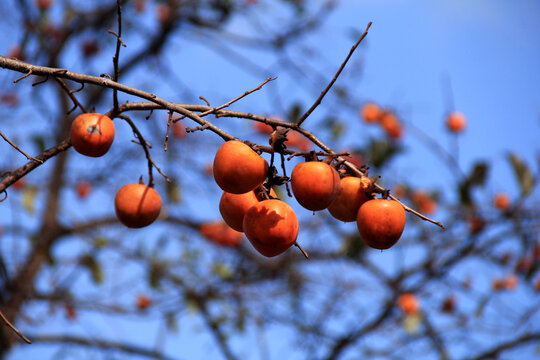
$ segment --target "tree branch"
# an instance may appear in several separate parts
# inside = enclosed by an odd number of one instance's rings
[[[154,359],[163,360],[176,360],[173,358],[169,357],[158,351],[147,349],[133,345],[128,345],[124,343],[115,342],[101,339],[88,339],[70,335],[33,335],[34,343],[53,344],[62,344],[93,348],[99,348],[103,350],[113,350],[122,352],[128,354],[142,356]]]

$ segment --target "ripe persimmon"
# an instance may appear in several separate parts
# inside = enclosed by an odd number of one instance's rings
[[[159,194],[152,188],[143,184],[128,184],[119,189],[115,198],[115,207],[117,218],[126,226],[130,228],[141,228],[149,225],[155,221],[160,214],[162,202]]]
[[[71,139],[74,149],[81,154],[92,157],[99,157],[104,155],[109,149],[114,139],[115,133],[115,128],[113,122],[108,116],[97,113],[85,113],[78,116],[73,122],[71,128]]]
[[[462,113],[455,111],[456,112],[452,112],[447,116],[446,123],[447,129],[452,132],[457,133],[464,131],[464,130],[466,126],[466,119],[464,115]]]
[[[243,194],[235,194],[224,192],[221,197],[219,205],[219,210],[225,223],[235,230],[243,233],[243,219],[247,211],[254,205],[263,199],[257,197],[255,189],[251,191]],[[269,192],[272,197],[276,198],[277,196],[273,189]]]
[[[334,201],[338,194],[340,186],[340,180],[339,175],[335,169],[326,163],[317,161],[310,161],[297,164],[294,168],[291,175],[291,185],[294,196],[300,205],[309,210],[316,211],[325,209]]]
[[[140,310],[144,310],[150,306],[151,306],[153,302],[151,298],[144,294],[138,294],[136,300],[136,307]]]
[[[296,215],[290,206],[281,200],[274,199],[270,199],[259,202],[250,208],[246,213],[243,220],[243,228],[245,235],[258,252],[267,257],[272,257],[281,254],[294,244],[298,235],[299,225]]]
[[[179,121],[172,123],[172,133],[175,138],[180,138],[178,139],[185,138],[187,135],[186,127],[183,124],[183,123]]]
[[[285,141],[285,145],[286,144],[288,148],[295,148],[301,151],[302,152],[309,152],[312,146],[312,145],[311,141],[300,133],[296,131],[292,130],[294,131],[289,131],[287,134],[287,141]]]
[[[409,315],[417,313],[419,310],[420,306],[419,302],[417,298],[414,294],[408,293],[403,293],[398,297],[397,304],[398,306],[404,313]]]
[[[81,181],[83,182],[79,182],[76,186],[76,192],[79,198],[83,199],[87,197],[90,193],[92,189],[92,185],[90,183],[86,181]]]
[[[271,134],[274,130],[272,126],[263,122],[255,121],[254,120],[253,125],[254,129],[257,133],[265,135],[267,135]]]
[[[511,202],[510,198],[508,194],[504,192],[499,192],[494,196],[493,201],[494,206],[501,210],[507,210],[510,208]]]
[[[402,137],[403,133],[403,127],[397,116],[390,112],[386,112],[381,116],[380,123],[385,132],[392,138],[397,140]]]
[[[231,247],[237,247],[240,243],[242,239],[242,233],[233,229],[223,221],[219,220],[204,223],[200,226],[199,230],[201,234],[207,239],[214,243],[222,246]]]
[[[344,222],[351,222],[357,219],[358,210],[362,204],[368,200],[368,198],[362,186],[362,179],[358,177],[348,176],[340,179],[340,186],[338,194],[334,201],[329,205],[328,210],[333,217]]]
[[[239,141],[233,140],[224,143],[218,150],[215,156],[213,164],[213,173],[215,181],[221,189],[227,192],[235,194],[242,194],[250,191],[261,185],[267,177],[268,165],[267,161],[260,156],[247,145]]]
[[[399,239],[404,229],[406,218],[405,210],[401,204],[394,200],[380,199],[374,199],[367,201],[360,206],[357,217],[357,226],[361,236],[366,244],[371,247],[377,249],[387,249],[394,245]]]
[[[361,108],[360,113],[361,115],[367,123],[372,123],[380,121],[381,118],[383,114],[383,112],[380,107],[376,104],[372,102],[368,102]]]

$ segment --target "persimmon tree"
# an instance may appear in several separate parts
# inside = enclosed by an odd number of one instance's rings
[[[537,175],[516,152],[507,156],[520,189],[520,197],[512,199],[502,189],[493,198],[479,197],[489,179],[489,160],[478,161],[469,171],[462,169],[454,153],[423,132],[396,110],[355,93],[355,74],[342,71],[351,66],[372,24],[361,24],[340,63],[323,72],[320,58],[313,55],[291,56],[290,52],[311,51],[304,37],[318,30],[337,3],[286,0],[271,2],[239,0],[187,1],[104,0],[94,2],[17,0],[2,5],[12,16],[0,25],[3,33],[14,34],[9,52],[0,57],[1,131],[5,156],[1,163],[0,312],[0,357],[9,359],[49,349],[55,359],[86,351],[102,359],[112,354],[156,359],[207,358],[275,358],[284,350],[289,358],[326,359],[411,357],[448,359],[491,358],[518,352],[532,353],[540,338],[539,318],[540,210],[534,200]],[[420,179],[387,174],[389,162],[408,155],[401,143],[406,136],[414,136],[441,160],[439,165],[455,174],[455,189],[441,188],[426,189]],[[73,148],[71,125],[78,114],[106,114],[115,124],[114,143],[101,157],[86,157]],[[224,74],[232,62],[253,83],[246,87],[244,79],[205,78],[207,63],[181,47],[190,41],[217,53]],[[154,205],[145,221],[129,217],[133,195],[123,193],[115,208],[115,195],[126,185],[152,193]],[[454,111],[441,115],[441,122],[456,140],[467,132],[466,115]],[[380,221],[391,233],[374,240],[384,250],[398,239],[404,226],[403,209],[408,212],[405,231],[395,246],[383,251],[374,250],[368,238]],[[258,161],[254,183],[246,173],[227,174],[227,169],[245,165],[244,150]],[[282,77],[297,85],[304,95],[283,94],[275,88]],[[288,212],[276,233],[268,231],[272,212]],[[377,135],[346,141],[344,134],[360,129]],[[165,341],[185,335],[191,346],[173,346]],[[235,149],[214,157],[225,141]],[[260,50],[267,52],[268,62],[252,60]],[[275,248],[267,246],[268,237],[280,238]],[[393,210],[387,214],[381,204],[389,202]],[[324,206],[314,201],[324,192]],[[211,351],[204,342],[211,338]],[[224,85],[227,92],[215,94]],[[259,97],[268,94],[268,104]]]

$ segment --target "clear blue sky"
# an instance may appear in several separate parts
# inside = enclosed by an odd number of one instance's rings
[[[508,151],[515,151],[521,154],[533,168],[537,168],[540,132],[540,1],[476,0],[429,1],[368,1],[344,0],[338,10],[332,13],[320,32],[309,37],[309,44],[323,50],[327,67],[320,70],[329,80],[355,40],[348,35],[351,31],[362,32],[370,20],[374,23],[365,42],[357,51],[351,65],[361,60],[364,67],[355,94],[361,100],[374,100],[384,105],[394,107],[405,120],[414,124],[445,145],[452,143],[444,130],[443,117],[446,111],[447,78],[451,83],[455,108],[468,116],[467,132],[459,139],[460,161],[465,170],[478,158],[497,160],[491,178],[490,188],[494,191],[504,187],[515,196],[519,192],[504,155]],[[182,79],[185,84],[196,83],[201,93],[217,103],[228,100],[262,81],[264,77],[244,74],[243,68],[230,63],[214,52],[194,43],[192,39],[175,39],[172,44],[178,48],[178,54],[170,54],[165,58],[185,68]],[[413,177],[424,186],[437,186],[453,184],[451,174],[413,137],[407,136],[404,142],[409,151],[387,171],[393,176]],[[165,343],[168,354],[181,354],[182,359],[207,359],[217,356],[213,340],[209,338],[192,338],[190,332],[203,327],[196,321],[175,335],[170,335]],[[306,106],[321,90],[315,87],[310,93],[295,88],[295,82],[280,73],[270,73],[280,78],[271,85],[286,93],[286,102],[301,99]],[[263,90],[238,104],[236,108],[259,113],[273,113],[274,109],[267,92]],[[78,331],[106,336],[129,331],[135,327],[130,323],[119,322],[109,328],[110,334],[101,330],[102,322],[100,318],[88,318]],[[350,117],[351,131],[346,140],[352,145],[362,133],[374,131],[362,124],[355,111],[347,110],[341,116]],[[290,343],[272,334],[268,341],[281,344],[271,351],[272,359],[287,358],[291,350]],[[154,91],[163,97],[186,101],[163,86]],[[11,37],[1,37],[0,53],[5,54],[12,43]],[[133,338],[142,340],[155,329],[144,327]],[[251,359],[250,347],[242,342],[239,354]],[[266,63],[269,59],[254,51],[251,55],[254,62]],[[229,29],[234,32],[246,28],[242,21],[234,21]],[[323,114],[317,113],[305,123],[308,130]],[[22,355],[38,357],[24,352],[13,352],[12,360]],[[252,335],[252,343],[257,346],[256,335]],[[130,45],[130,37],[127,33],[124,39]],[[206,347],[209,352],[199,352]]]

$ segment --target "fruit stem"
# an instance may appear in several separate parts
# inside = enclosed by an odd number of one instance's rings
[[[309,260],[309,256],[307,252],[295,241],[294,245],[297,247],[307,260],[308,258]]]

